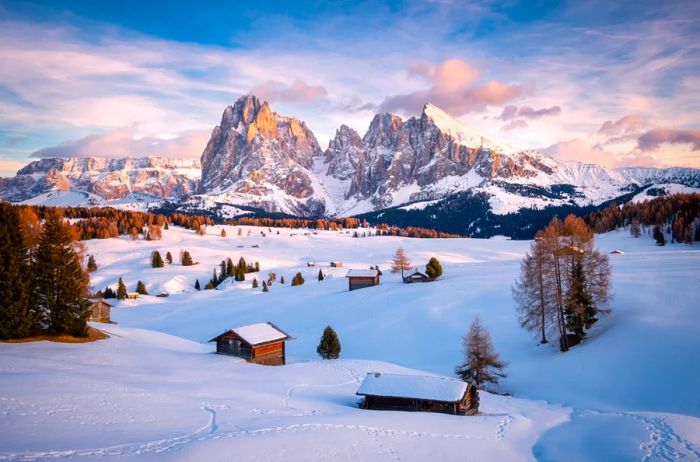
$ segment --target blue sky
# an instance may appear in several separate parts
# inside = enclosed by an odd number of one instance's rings
[[[136,155],[199,156],[224,107],[250,91],[269,101],[274,111],[303,118],[324,145],[342,122],[363,134],[376,111],[392,111],[406,117],[417,115],[428,100],[471,126],[520,148],[540,148],[558,158],[590,161],[609,166],[630,165],[700,165],[700,2],[616,2],[604,1],[460,2],[444,0],[407,2],[342,1],[334,2],[138,2],[132,1],[0,2],[0,174],[8,175],[36,157],[56,155]]]

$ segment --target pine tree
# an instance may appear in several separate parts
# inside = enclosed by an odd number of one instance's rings
[[[566,310],[565,312],[568,330],[574,334],[580,339],[585,336],[584,328],[590,328],[597,320],[596,315],[591,298],[586,289],[584,272],[581,261],[575,263],[570,282],[569,292],[567,295]]]
[[[230,257],[226,259],[226,273],[228,277],[234,277],[235,275],[235,268],[232,261]]]
[[[254,265],[254,270],[255,272],[259,272],[260,270],[260,266],[259,262],[256,261]]]
[[[305,281],[301,273],[299,271],[293,278],[291,282],[291,286],[296,286],[303,285]]]
[[[220,269],[219,278],[218,282],[220,283],[224,281],[227,277],[227,264],[225,260],[222,260],[220,264]]]
[[[167,230],[169,229],[169,225],[167,221],[164,224],[164,229]]]
[[[341,345],[338,336],[331,326],[327,326],[324,330],[317,348],[317,352],[322,359],[336,359],[339,357],[341,350]]]
[[[432,257],[426,266],[426,275],[432,279],[437,279],[442,275],[443,271],[440,262],[434,257]]]
[[[321,269],[319,269],[318,276],[318,281],[323,281],[324,279],[324,275]]]
[[[171,255],[170,251],[167,251],[166,254],[166,260],[168,264],[172,264],[173,260],[172,253]],[[167,221],[166,224],[167,226]]]
[[[285,284],[285,280],[283,275],[282,277],[281,275],[280,284]]]
[[[87,271],[90,272],[95,272],[97,269],[98,268],[94,257],[93,255],[90,255],[88,259],[87,267]]]
[[[195,286],[194,286],[197,291],[201,290],[201,288],[199,280],[197,279],[195,283]]]
[[[127,298],[127,289],[121,277],[120,277],[118,281],[117,295],[117,299],[119,300],[123,300]]]
[[[182,255],[182,266],[191,266],[194,264],[191,256],[189,252],[188,251],[184,251]]]
[[[269,292],[268,285],[265,281],[263,281],[262,286],[262,292]]]
[[[657,246],[665,246],[666,242],[666,240],[661,225],[656,225],[654,228],[654,232],[653,236],[656,241]]]
[[[104,291],[103,294],[103,298],[108,299],[114,299],[116,298],[116,294],[112,288],[108,286],[107,286]]]
[[[141,281],[139,280],[137,283],[136,288],[136,292],[142,295],[148,295],[148,293],[145,284]]]
[[[44,227],[36,251],[34,263],[31,270],[33,277],[32,285],[33,297],[40,326],[58,334],[69,334],[75,336],[84,336],[88,333],[86,321],[89,314],[87,301],[89,280],[87,274],[82,268],[80,256],[75,250],[70,226],[63,221],[59,211],[54,209],[46,212]]]
[[[240,257],[239,261],[237,266],[238,270],[244,274],[248,271],[248,266],[244,258],[242,257]]]
[[[160,268],[164,267],[164,263],[160,254],[159,251],[156,250],[152,252],[151,257],[151,262],[152,268]]]
[[[402,276],[404,271],[411,269],[412,265],[410,261],[406,255],[404,249],[400,246],[396,251],[393,260],[391,269],[393,273],[401,272]]]
[[[463,337],[464,359],[463,363],[455,368],[455,373],[464,381],[475,383],[480,388],[485,383],[490,383],[497,384],[500,379],[506,376],[503,372],[506,364],[500,360],[498,355],[494,350],[489,333],[481,324],[479,317],[476,316],[470,326],[468,334]]]
[[[5,203],[0,203],[0,258],[0,338],[5,339],[29,337],[35,330],[35,319],[31,304],[29,284],[27,277],[30,273],[30,252],[22,225],[20,215],[17,208]]]
[[[254,278],[252,282],[252,288],[256,288],[258,287],[258,283],[257,278]]]

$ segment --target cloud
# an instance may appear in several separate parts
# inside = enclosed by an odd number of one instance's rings
[[[655,151],[659,149],[660,145],[665,143],[674,144],[690,144],[693,151],[700,150],[700,129],[682,130],[667,128],[654,128],[640,135],[638,139],[638,147],[643,151]]]
[[[658,167],[662,164],[658,159],[636,150],[632,150],[627,152],[615,152],[606,150],[604,146],[598,143],[592,143],[588,141],[580,139],[572,139],[560,142],[543,149],[542,151],[556,159],[564,161],[575,161],[599,165],[610,168],[615,168],[625,166]]]
[[[618,137],[637,133],[648,125],[647,121],[642,117],[635,115],[626,115],[615,121],[608,120],[603,123],[598,131],[599,134],[609,137]]]
[[[413,63],[408,70],[408,76],[417,75],[423,77],[431,81],[432,85],[430,89],[395,95],[387,97],[379,106],[379,110],[383,112],[404,112],[408,114],[415,114],[419,112],[425,103],[429,102],[455,115],[460,115],[470,112],[480,111],[489,106],[501,105],[518,97],[531,93],[531,88],[517,84],[504,84],[495,80],[479,85],[471,85],[478,78],[478,72],[459,60],[448,60],[436,66],[424,63]]]
[[[547,116],[557,116],[561,114],[561,106],[552,106],[548,108],[536,109],[529,106],[522,106],[519,108],[514,105],[507,105],[497,119],[506,121],[518,118],[529,119],[538,119]]]
[[[521,128],[527,128],[528,124],[525,120],[521,119],[516,119],[511,121],[504,125],[501,129],[501,131],[508,131]]]
[[[40,158],[51,157],[83,157],[94,156],[119,158],[128,156],[137,157],[152,155],[167,157],[183,157],[194,158],[200,156],[210,136],[210,130],[194,130],[184,131],[174,138],[166,139],[155,137],[138,137],[138,131],[136,126],[121,128],[105,134],[94,134],[79,139],[64,142],[56,146],[44,148],[33,152],[30,157]]]
[[[301,103],[327,102],[328,98],[328,93],[325,87],[321,86],[312,86],[301,80],[297,79],[290,85],[277,81],[269,81],[261,85],[256,86],[249,92],[265,100],[272,102]]]

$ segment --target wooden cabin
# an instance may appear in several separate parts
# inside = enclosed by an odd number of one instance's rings
[[[332,261],[331,263],[330,261],[330,266],[334,268],[339,268],[343,266],[343,263],[339,261]]]
[[[473,384],[449,378],[428,376],[389,374],[370,372],[365,378],[356,394],[364,397],[364,401],[359,406],[364,409],[436,412],[460,415],[474,415],[478,414],[479,399],[477,387]]]
[[[350,269],[346,276],[348,278],[349,288],[350,291],[367,287],[378,285],[380,281],[379,272],[376,270],[364,270]]]
[[[403,277],[403,282],[405,283],[424,282],[429,282],[433,280],[430,277],[423,273],[416,270],[412,273],[408,275]]]
[[[264,322],[235,328],[226,331],[209,341],[216,342],[216,353],[240,357],[252,363],[267,365],[284,365],[286,361],[286,353],[285,342],[291,338],[289,335],[270,322]]]
[[[140,294],[136,292],[132,292],[127,294],[127,299],[138,299],[140,296]]]
[[[111,323],[110,316],[111,305],[102,299],[97,299],[99,300],[94,300],[90,306],[90,313],[88,321],[93,322],[107,323]]]

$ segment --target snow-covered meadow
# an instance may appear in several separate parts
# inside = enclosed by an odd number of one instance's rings
[[[168,291],[169,298],[148,296],[116,303],[111,315],[119,326],[101,326],[113,334],[108,341],[77,345],[47,343],[0,345],[0,460],[32,460],[61,457],[204,460],[332,460],[532,460],[655,460],[700,460],[700,251],[682,244],[657,248],[649,235],[636,239],[623,230],[596,237],[602,250],[621,249],[625,253],[611,256],[614,289],[613,314],[602,319],[584,343],[563,355],[551,344],[541,346],[517,325],[510,289],[530,242],[499,239],[409,239],[389,237],[352,238],[352,233],[259,228],[226,226],[227,238],[220,237],[221,226],[213,226],[203,238],[175,226],[163,232],[163,241],[132,241],[127,238],[88,241],[88,252],[95,255],[99,269],[91,278],[96,290],[123,278],[130,291],[142,279],[151,294]],[[501,358],[510,364],[500,390],[513,396],[481,394],[480,417],[358,410],[355,391],[367,371],[451,375],[461,356],[461,338],[476,313],[490,331]],[[207,341],[230,327],[271,320],[295,338],[287,344],[287,367],[264,367],[213,354],[214,346]],[[399,244],[421,269],[432,255],[442,262],[445,276],[433,283],[405,285],[387,268]],[[194,291],[195,278],[204,286],[222,259],[258,261],[262,271],[242,282],[225,283],[216,291]],[[349,268],[365,268],[378,264],[384,271],[380,286],[349,292],[345,275]],[[342,344],[341,361],[318,361],[315,348],[326,324],[336,329]],[[151,251],[172,252],[175,263],[159,269],[150,268]],[[261,282],[271,271],[278,275],[268,294],[250,287],[253,276]],[[183,268],[177,261],[180,250],[188,250],[198,265]],[[290,287],[291,277],[300,270],[307,281],[302,287]],[[343,268],[330,268],[329,261],[343,261]],[[323,282],[315,280],[320,268],[327,276]]]

